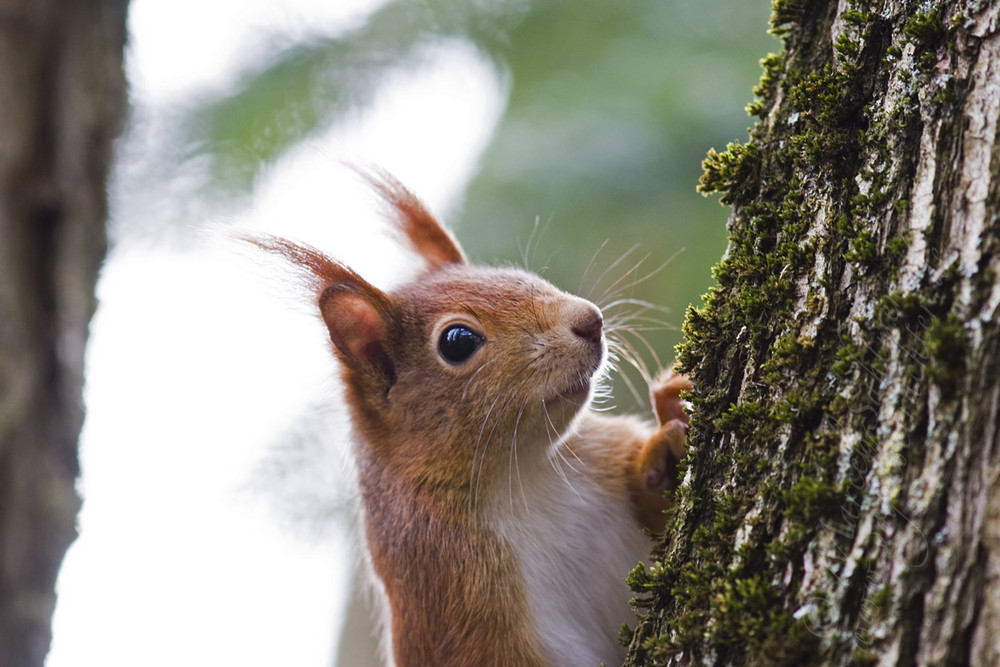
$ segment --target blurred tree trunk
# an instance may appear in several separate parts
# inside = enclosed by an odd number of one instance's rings
[[[95,306],[94,286],[105,251],[106,181],[113,139],[123,122],[125,93],[122,63],[127,0],[0,0],[0,666],[15,667],[42,666],[50,641],[50,621],[55,602],[54,583],[63,555],[74,537],[79,500],[74,487],[78,471],[77,442],[83,418],[82,392],[84,351],[89,321]]]
[[[786,42],[783,54],[769,57],[752,112],[761,118],[748,143],[708,157],[702,186],[732,205],[729,249],[716,270],[719,286],[688,316],[681,360],[696,379],[690,453],[675,519],[658,549],[659,564],[630,577],[646,611],[631,639],[629,663],[965,665],[1000,665],[1000,144],[1000,41],[997,0],[905,2],[901,0],[775,1],[772,24]]]

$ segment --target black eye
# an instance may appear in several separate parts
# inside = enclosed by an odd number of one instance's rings
[[[483,337],[466,326],[457,324],[448,327],[441,335],[438,345],[439,355],[451,364],[461,364],[470,358],[482,344]]]

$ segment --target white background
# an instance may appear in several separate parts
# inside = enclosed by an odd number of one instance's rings
[[[247,257],[221,229],[264,230],[307,241],[346,261],[378,285],[388,285],[415,265],[380,229],[376,205],[340,160],[379,164],[394,172],[443,217],[456,206],[505,104],[506,90],[493,69],[467,44],[450,40],[432,48],[419,71],[403,64],[385,80],[372,106],[291,151],[265,172],[249,206],[222,211],[187,200],[185,184],[199,179],[195,166],[165,165],[166,179],[150,182],[149,148],[171,141],[169,114],[193,96],[227,90],[241,70],[273,53],[273,32],[292,39],[352,29],[379,5],[378,1],[136,0],[131,5],[128,70],[135,121],[121,141],[112,194],[112,218],[123,239],[132,225],[182,223],[183,243],[121,241],[110,255],[98,288],[100,307],[92,326],[85,396],[88,412],[81,443],[81,535],[68,554],[58,584],[59,599],[48,667],[188,665],[331,665],[356,560],[348,510],[330,519],[321,514],[352,499],[335,371],[321,326],[283,285],[280,268]],[[317,420],[330,434],[327,448],[282,483],[260,473],[277,459],[283,436]],[[306,516],[314,500],[317,516],[310,526],[288,524],[288,506]]]

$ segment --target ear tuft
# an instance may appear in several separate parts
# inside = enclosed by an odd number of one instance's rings
[[[399,229],[405,233],[415,251],[425,259],[431,272],[449,264],[463,264],[467,262],[465,255],[453,236],[425,207],[422,202],[399,181],[387,171],[375,167],[368,169],[354,167],[355,171],[394,209],[394,221]]]
[[[394,319],[395,307],[390,297],[370,284],[350,268],[308,245],[298,244],[279,237],[267,235],[241,235],[240,240],[284,260],[290,264],[311,299],[318,301],[320,313],[342,360],[355,369],[367,373],[374,373],[390,384],[395,383],[395,371],[388,352],[390,327]]]
[[[329,257],[321,251],[309,245],[296,243],[280,237],[264,234],[247,234],[236,235],[239,240],[286,261],[297,274],[309,294],[318,296],[329,285],[339,282],[364,282],[360,276],[347,266]]]

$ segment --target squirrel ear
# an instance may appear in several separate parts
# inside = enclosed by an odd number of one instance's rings
[[[385,170],[374,168],[368,170],[357,168],[355,169],[394,210],[394,221],[399,229],[405,233],[413,248],[426,260],[431,271],[435,270],[449,264],[462,264],[467,262],[465,255],[455,238],[424,206],[420,200],[394,177]]]
[[[385,295],[365,283],[359,285],[348,283],[339,283],[326,287],[319,299],[320,310],[332,341],[347,365],[363,372],[374,371],[385,379],[390,386],[396,381],[394,365],[388,353],[389,345],[389,323],[391,319],[391,303]]]

